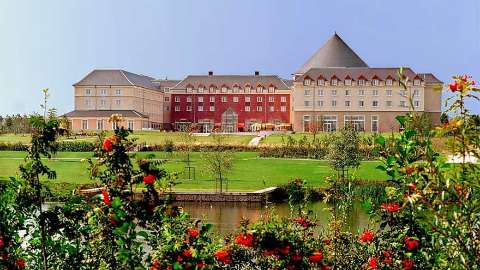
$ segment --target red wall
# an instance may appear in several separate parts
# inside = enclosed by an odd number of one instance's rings
[[[171,123],[174,123],[180,120],[186,120],[196,123],[200,119],[214,119],[214,123],[221,123],[221,116],[228,108],[232,108],[238,115],[238,123],[244,123],[250,119],[259,119],[263,124],[277,119],[284,123],[290,123],[290,94],[259,94],[253,93],[251,94],[172,94],[171,101]],[[198,99],[199,96],[203,96],[204,100],[203,104],[204,108],[204,112],[199,112],[198,109],[199,104]],[[210,96],[215,96],[215,112],[210,112]],[[192,111],[186,111],[187,101],[186,103],[187,96],[192,96],[192,102],[187,104],[192,104]],[[245,112],[245,97],[250,96],[250,112]],[[263,106],[263,109],[260,113],[256,111],[257,104]],[[233,103],[233,97],[237,95],[239,99],[237,103]],[[269,96],[273,96],[275,99],[273,103],[268,101]],[[222,95],[227,97],[227,102],[222,102],[221,99]],[[259,96],[263,97],[263,102],[257,102],[257,97]],[[274,106],[275,110],[274,112],[269,112],[269,106]],[[281,112],[281,105],[286,106],[286,111]],[[180,105],[180,111],[175,111],[175,106]],[[175,102],[176,96],[180,96],[180,102]],[[281,102],[282,95],[286,98],[286,102]]]

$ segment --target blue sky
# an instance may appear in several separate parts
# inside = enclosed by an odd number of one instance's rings
[[[91,0],[74,1],[56,0],[29,1],[21,0],[0,0],[0,114],[27,113],[38,110],[42,88],[50,88],[52,105],[62,113],[73,109],[73,84],[94,68],[118,68],[159,78],[181,78],[187,74],[204,74],[209,70],[219,73],[251,74],[256,69],[265,74],[276,74],[287,78],[336,31],[371,67],[409,66],[418,72],[432,72],[445,82],[454,74],[468,73],[480,82],[480,0],[417,0],[389,1],[381,0],[361,1],[355,0],[313,1],[250,0],[234,1],[226,0],[204,1]],[[473,109],[480,114],[480,108]]]

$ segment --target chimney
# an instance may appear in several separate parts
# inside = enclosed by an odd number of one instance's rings
[[[259,71],[255,71],[254,74],[255,76],[259,76],[260,74],[260,72]]]
[[[208,74],[209,76],[213,76],[213,71],[209,71]]]

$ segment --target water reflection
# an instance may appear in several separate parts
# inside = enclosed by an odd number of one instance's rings
[[[233,232],[239,227],[242,217],[248,218],[252,222],[259,220],[269,212],[268,208],[272,208],[275,213],[283,217],[287,217],[291,214],[288,204],[284,203],[266,206],[254,203],[238,203],[224,202],[220,203],[216,202],[209,203],[189,202],[178,202],[175,204],[182,207],[194,218],[203,219],[214,225],[214,230],[222,234],[228,234]],[[363,210],[359,202],[355,202],[347,215],[346,229],[353,232],[367,227],[369,223],[368,216]],[[310,209],[317,218],[320,229],[328,225],[332,213],[328,209],[333,206],[320,202],[315,202],[310,205]]]

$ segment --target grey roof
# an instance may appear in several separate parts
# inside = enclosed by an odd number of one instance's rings
[[[346,43],[335,33],[321,48],[316,51],[314,55],[297,70],[296,74],[302,74],[313,68],[334,67],[369,67]]]
[[[343,80],[348,77],[353,80],[358,80],[361,76],[366,80],[371,80],[375,78],[382,80],[389,78],[393,80],[398,80],[399,76],[398,75],[399,68],[370,68],[317,68],[311,69],[301,76],[297,76],[296,80],[300,81],[307,77],[308,77],[314,80],[321,78],[328,80],[334,77],[340,80]],[[403,74],[410,79],[419,78],[423,80],[423,78],[417,74],[410,68],[404,68]]]
[[[418,73],[419,76],[427,83],[438,83],[443,84],[443,82],[436,77],[436,76],[431,73]]]
[[[169,80],[167,79],[163,80],[159,79],[161,80],[156,80],[152,81],[153,83],[157,85],[161,88],[169,87],[169,88],[173,87],[178,84],[181,80]]]
[[[123,117],[140,118],[148,118],[148,116],[139,112],[135,110],[75,110],[65,114],[64,116],[69,117],[109,117],[114,114],[119,114],[123,116]]]
[[[289,87],[293,87],[293,82],[295,81],[288,79],[282,79],[283,82]]]
[[[91,86],[98,85],[109,86],[113,85],[118,86],[137,86],[149,89],[158,90],[158,87],[151,81],[155,79],[144,75],[140,75],[126,71],[118,69],[95,69],[78,82],[73,85],[76,86]]]
[[[276,75],[189,75],[183,80],[171,89],[186,89],[188,85],[192,86],[193,88],[197,88],[201,85],[207,88],[213,85],[219,88],[223,86],[230,88],[236,85],[240,88],[244,88],[247,84],[253,88],[259,85],[261,85],[265,87],[269,87],[271,85],[275,86],[277,89],[288,90],[289,86],[285,84],[283,80]]]

